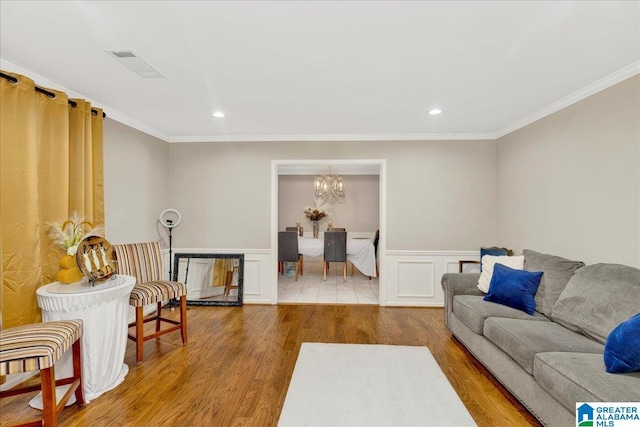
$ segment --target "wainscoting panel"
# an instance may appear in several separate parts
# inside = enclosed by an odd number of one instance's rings
[[[442,307],[444,303],[444,294],[441,287],[441,278],[444,273],[458,273],[458,260],[479,260],[479,251],[391,251],[387,250],[385,260],[385,267],[381,274],[386,277],[385,284],[384,300],[381,305],[394,306],[425,306]]]
[[[381,305],[394,306],[425,306],[442,307],[444,303],[444,295],[440,285],[443,273],[458,273],[458,260],[479,260],[479,251],[412,251],[390,250],[378,259],[385,264],[380,266],[381,273],[380,284]],[[273,256],[270,250],[257,250],[193,249],[179,248],[172,251],[176,253],[245,253],[244,284],[244,304],[276,304],[278,295],[273,295],[274,289],[277,293],[277,285],[273,286],[273,280],[277,284],[277,273],[273,264]],[[168,262],[168,249],[165,253],[165,262]]]
[[[435,298],[435,263],[430,260],[398,260],[397,265],[397,280],[396,280],[398,292],[396,297],[403,298]]]

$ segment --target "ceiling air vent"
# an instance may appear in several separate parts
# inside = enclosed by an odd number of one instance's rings
[[[136,53],[131,50],[106,50],[106,52],[142,78],[164,78],[164,76]]]

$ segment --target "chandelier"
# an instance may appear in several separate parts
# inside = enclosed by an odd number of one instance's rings
[[[325,200],[334,202],[337,201],[344,200],[345,196],[345,182],[342,176],[331,174],[331,170],[329,168],[329,174],[315,178],[314,183],[315,197]]]

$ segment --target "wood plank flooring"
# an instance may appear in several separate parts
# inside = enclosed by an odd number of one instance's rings
[[[442,308],[401,308],[355,305],[288,305],[270,306],[246,305],[242,307],[189,307],[188,316],[189,343],[183,347],[179,333],[168,334],[145,343],[144,360],[136,366],[134,343],[128,340],[125,362],[131,368],[123,383],[115,389],[106,393],[79,410],[75,405],[64,409],[60,419],[60,426],[180,426],[276,426],[300,347],[302,342],[358,343],[427,346],[479,426],[536,426],[540,425],[445,329]],[[24,417],[37,416],[40,412],[27,407],[32,394],[3,399],[0,403],[0,426],[6,426]],[[168,315],[178,317],[178,309]]]

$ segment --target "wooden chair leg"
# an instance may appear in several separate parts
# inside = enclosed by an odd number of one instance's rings
[[[343,281],[346,282],[347,280],[347,264],[346,260],[343,264]]]
[[[144,328],[143,306],[137,306],[136,309],[136,324],[135,322],[136,334],[135,340],[136,346],[136,360],[138,363],[142,361],[143,357],[143,353],[144,335],[143,336]]]
[[[80,408],[84,407],[85,401],[83,388],[82,371],[81,344],[81,337],[72,345],[73,367],[73,372],[74,378],[80,379],[78,387],[75,389],[76,405]]]
[[[323,280],[326,281],[327,273],[327,269],[328,263],[323,261]]]
[[[300,275],[303,275],[304,269],[304,256],[300,254],[299,256],[300,268]]]
[[[228,296],[230,295],[230,291],[232,287],[233,281],[233,271],[227,271],[226,276],[225,288],[224,292],[224,296]]]
[[[299,262],[295,262],[295,281],[299,280],[298,279],[299,269]]]
[[[182,296],[180,299],[180,308],[181,330],[181,335],[183,344],[187,344],[187,315],[186,296]]]
[[[161,301],[157,303],[157,311],[156,316],[157,316],[155,324],[155,328],[156,332],[160,331],[161,324],[160,315],[161,317],[162,307],[162,301]],[[170,302],[171,304],[171,299]]]
[[[57,417],[57,412],[56,408],[57,404],[56,400],[55,379],[54,367],[53,367],[40,370],[41,384],[43,408],[43,420],[44,426],[58,426]]]

